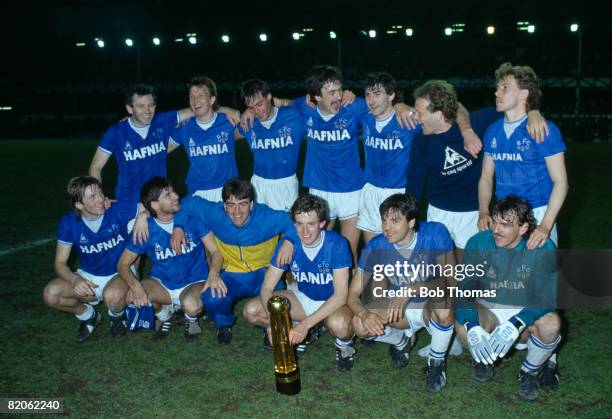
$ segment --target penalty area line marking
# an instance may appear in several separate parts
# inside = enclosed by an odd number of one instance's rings
[[[56,240],[55,238],[47,238],[43,239],[36,240],[28,243],[21,244],[3,249],[0,249],[0,258],[20,251],[29,249],[41,246]]]

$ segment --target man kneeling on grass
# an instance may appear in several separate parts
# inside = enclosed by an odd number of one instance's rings
[[[179,198],[169,181],[160,177],[155,177],[144,185],[141,192],[142,203],[152,216],[148,220],[148,237],[143,244],[128,244],[119,262],[119,273],[130,288],[127,299],[139,307],[151,302],[161,323],[153,338],[159,339],[164,338],[169,334],[174,306],[181,306],[185,316],[185,339],[191,339],[199,336],[202,332],[197,320],[203,306],[199,294],[210,288],[211,292],[226,293],[225,287],[218,276],[223,260],[210,229],[198,219],[191,219],[183,226],[186,240],[182,254],[178,255],[172,250],[171,241],[175,214],[180,211]],[[151,277],[140,282],[135,277],[129,267],[140,255],[146,253],[152,262]],[[204,246],[210,253],[211,266],[209,268],[205,255]]]
[[[327,218],[326,205],[322,198],[311,195],[304,195],[296,200],[290,211],[291,217],[295,225],[300,241],[294,249],[290,262],[286,265],[279,266],[276,262],[277,254],[286,241],[278,245],[277,250],[266,273],[259,296],[252,299],[244,306],[243,314],[250,323],[262,326],[269,326],[269,314],[267,308],[267,303],[273,293],[287,297],[291,304],[290,317],[298,323],[290,330],[289,339],[291,344],[299,344],[305,340],[310,330],[323,321],[330,332],[335,338],[337,368],[344,373],[353,367],[353,355],[355,351],[352,345],[353,332],[351,325],[352,313],[346,304],[348,289],[349,270],[352,266],[352,258],[348,240],[338,233],[324,230]],[[297,284],[297,289],[280,291],[274,291],[285,270],[291,270]],[[268,346],[267,333],[264,337],[264,345]]]
[[[74,210],[62,218],[57,229],[57,243],[54,266],[57,278],[48,283],[43,292],[43,299],[47,305],[58,310],[73,313],[81,322],[75,342],[80,343],[89,338],[103,317],[97,311],[92,307],[104,299],[111,319],[111,337],[121,337],[126,335],[127,329],[124,317],[125,295],[128,290],[127,284],[117,275],[117,263],[128,239],[128,221],[136,216],[136,204],[131,213],[119,210],[119,205],[114,205],[106,209],[106,200],[99,181],[95,178],[88,176],[78,176],[69,181],[67,188]],[[80,267],[75,273],[69,268],[68,262],[73,244],[80,261]]]
[[[527,355],[518,373],[519,395],[522,400],[535,400],[539,395],[540,388],[554,390],[559,382],[555,351],[561,339],[560,331],[561,319],[555,312],[557,282],[555,244],[548,238],[542,248],[528,249],[529,236],[536,228],[536,219],[527,200],[511,195],[495,203],[492,209],[492,228],[474,235],[467,243],[464,260],[465,264],[486,266],[484,275],[471,275],[459,283],[464,291],[476,290],[489,291],[491,298],[485,297],[472,301],[467,298],[456,299],[456,332],[462,343],[468,347],[474,359],[474,378],[481,383],[493,379],[495,360],[503,358],[512,347],[526,342]]]

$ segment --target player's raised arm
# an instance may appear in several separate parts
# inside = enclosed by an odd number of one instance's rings
[[[478,221],[478,229],[482,231],[490,228],[492,221],[489,212],[489,206],[492,198],[494,181],[495,167],[494,162],[490,156],[484,155],[483,159],[481,176],[478,185],[479,216]]]
[[[475,160],[478,156],[478,154],[482,149],[483,145],[481,140],[473,130],[469,113],[465,107],[459,102],[458,103],[457,117],[456,121],[464,141],[464,148]]]
[[[93,157],[89,167],[88,174],[102,182],[102,170],[108,161],[110,156],[111,155],[98,148],[95,153]]]

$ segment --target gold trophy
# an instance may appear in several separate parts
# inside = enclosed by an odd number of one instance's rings
[[[289,334],[292,324],[289,313],[290,311],[290,302],[286,297],[280,296],[272,296],[268,302],[268,310],[270,314],[270,324],[271,330],[277,391],[283,394],[294,395],[300,392],[301,388],[300,374],[294,349],[289,340]]]

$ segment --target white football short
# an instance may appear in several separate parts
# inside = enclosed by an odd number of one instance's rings
[[[358,215],[361,190],[350,192],[331,192],[323,191],[312,188],[309,188],[309,193],[322,198],[327,202],[328,208],[328,219],[333,220],[337,219],[342,220],[352,219]]]
[[[456,212],[443,210],[429,204],[427,214],[427,220],[432,221],[439,222],[445,225],[449,232],[454,242],[456,248],[464,249],[468,241],[471,237],[479,232],[477,225],[478,221],[478,211]]]
[[[269,179],[263,178],[257,175],[253,175],[251,180],[256,192],[256,202],[266,205],[273,209],[286,211],[288,212],[295,201],[298,197],[299,187],[296,174],[288,177],[277,179]]]
[[[194,192],[192,196],[198,196],[212,202],[222,202],[222,187],[213,189],[205,190],[199,190],[195,192]]]
[[[321,307],[325,302],[325,300],[319,301],[312,299],[302,292],[295,288],[296,289],[291,289],[291,291],[299,301],[306,315],[309,316]]]
[[[103,301],[103,292],[108,283],[114,278],[118,276],[118,272],[107,276],[97,276],[89,273],[79,268],[76,272],[79,276],[96,284],[98,286],[92,289],[97,299],[98,300],[89,302],[87,304],[96,305],[102,301]]]
[[[170,289],[164,285],[160,279],[152,277],[152,279],[156,280],[168,293],[171,297],[172,303],[175,308],[176,309],[181,306],[180,298],[183,291],[188,287],[194,284],[201,284],[205,282],[204,280],[195,282],[188,284],[183,287],[175,289]]]
[[[382,223],[379,209],[380,205],[385,199],[394,194],[406,192],[404,188],[383,188],[377,187],[369,183],[366,183],[360,193],[359,212],[356,225],[358,229],[372,233],[382,233]]]

